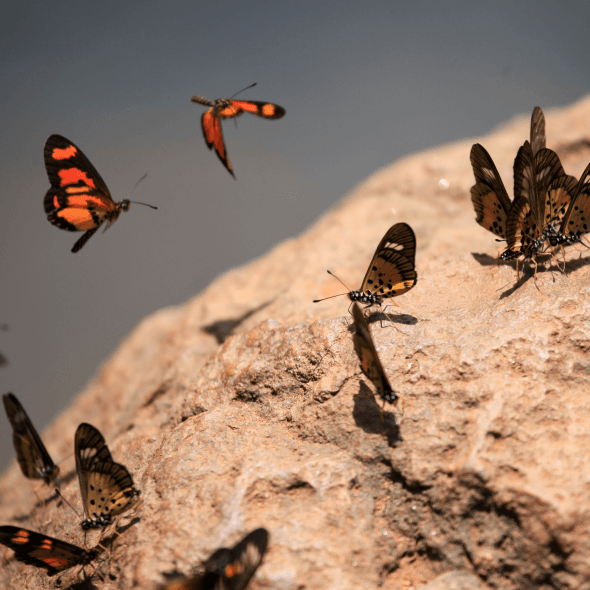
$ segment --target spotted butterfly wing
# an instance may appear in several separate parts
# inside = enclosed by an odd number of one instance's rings
[[[127,469],[122,465],[114,462],[102,434],[94,427],[84,422],[77,429],[75,439],[75,450],[76,466],[86,519],[81,523],[82,529],[99,528],[110,525],[116,516],[130,509],[137,504],[140,492],[134,486],[133,480]]]
[[[380,304],[383,299],[398,296],[413,288],[418,280],[415,265],[416,239],[412,229],[407,223],[397,223],[389,229],[379,244],[372,259],[358,292],[352,292],[348,294],[352,301],[365,302],[369,304],[376,303]]]
[[[479,144],[474,144],[471,150],[470,159],[476,182],[471,188],[471,197],[476,215],[476,222],[489,231],[501,238],[505,238],[506,224],[509,211],[512,204],[495,164],[487,151]]]
[[[17,460],[25,477],[33,479],[42,479],[46,485],[55,485],[59,487],[59,467],[54,464],[41,439],[23,407],[13,393],[7,393],[2,396],[5,410],[13,431],[13,443],[17,456]]]
[[[395,403],[398,399],[389,382],[379,358],[373,341],[369,327],[360,308],[357,303],[353,303],[352,310],[355,331],[353,335],[353,344],[358,357],[359,357],[360,367],[365,376],[374,384],[379,394],[383,400],[389,403]]]
[[[0,543],[14,550],[14,558],[20,562],[47,570],[48,576],[52,576],[77,565],[87,565],[99,555],[100,551],[96,549],[87,550],[78,546],[32,531],[12,526],[0,526]]]
[[[114,202],[105,183],[95,168],[81,150],[70,141],[59,135],[51,135],[46,142],[44,150],[45,165],[51,186],[44,199],[44,207],[49,221],[61,229],[69,231],[85,231],[82,237],[77,241],[72,249],[74,253],[80,250],[105,221],[107,224],[105,230],[118,218],[121,212],[129,209],[130,203],[127,199],[120,202]]]
[[[246,535],[240,542],[231,549],[223,548],[216,551],[205,563],[204,572],[196,576],[176,579],[161,588],[164,590],[245,590],[261,562],[266,550],[268,542],[268,532],[263,528],[259,528]]]
[[[579,241],[580,237],[590,231],[590,163],[580,177],[579,181],[572,193],[571,201],[563,218],[557,236],[552,242],[553,246],[555,243],[570,244]]]
[[[272,103],[257,101],[247,101],[228,99],[218,99],[211,101],[200,96],[193,96],[191,100],[199,104],[210,107],[201,117],[202,132],[208,149],[214,149],[219,159],[231,175],[235,178],[234,172],[228,157],[223,137],[220,119],[236,118],[246,112],[268,119],[278,119],[283,117],[286,112],[284,108]]]

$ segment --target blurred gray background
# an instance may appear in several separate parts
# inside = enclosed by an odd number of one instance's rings
[[[546,109],[569,104],[589,92],[589,2],[398,2],[345,0],[280,2],[169,0],[165,2],[3,2],[0,23],[1,111],[0,322],[10,327],[0,333],[0,351],[10,362],[0,370],[0,393],[14,391],[40,430],[79,392],[118,343],[144,316],[162,307],[179,304],[199,292],[220,273],[260,255],[285,238],[296,235],[370,173],[410,152],[484,133],[517,114],[529,114],[536,104]],[[98,232],[77,255],[69,251],[80,234],[61,231],[47,222],[41,202],[49,186],[42,158],[44,142],[53,132],[66,136],[82,149],[104,178],[115,200],[122,200],[145,171],[148,175],[131,197],[160,207],[158,211],[133,205],[104,236]],[[225,139],[237,182],[206,147],[199,128],[203,107],[190,102],[191,96],[228,97],[254,81],[259,84],[239,97],[276,102],[288,110],[284,119],[269,122],[247,115],[224,124]],[[0,415],[0,469],[14,456],[8,422]]]

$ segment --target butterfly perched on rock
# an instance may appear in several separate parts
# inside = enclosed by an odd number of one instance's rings
[[[102,435],[96,428],[89,424],[83,423],[78,426],[75,437],[75,452],[76,466],[86,519],[81,524],[82,529],[100,528],[105,527],[113,523],[115,517],[134,507],[138,503],[140,491],[135,488],[132,477],[126,467],[114,461]]]
[[[575,189],[577,183],[575,178],[566,174],[556,153],[550,149],[542,148],[535,154],[531,145],[528,141],[520,148],[515,161],[515,198],[507,220],[506,233],[507,249],[500,255],[500,259],[506,261],[521,257],[534,260],[537,254],[543,250],[546,241],[559,227],[569,205],[572,193]]]
[[[254,574],[259,566],[266,551],[268,540],[268,532],[263,528],[259,528],[246,535],[240,542],[231,549],[221,548],[214,552],[204,565],[204,572],[200,573],[195,576],[177,578],[162,586],[160,590],[245,590]]]
[[[352,313],[354,321],[354,330],[353,339],[354,347],[359,359],[361,369],[364,374],[375,386],[380,396],[384,401],[392,404],[396,403],[399,398],[393,390],[385,373],[377,353],[371,334],[370,329],[358,304],[355,302],[352,306]]]
[[[114,202],[105,183],[97,171],[80,149],[67,139],[59,135],[51,135],[46,142],[44,150],[44,161],[51,186],[44,197],[44,207],[49,221],[61,229],[69,231],[86,231],[74,245],[71,252],[78,252],[99,228],[106,221],[105,232],[117,219],[122,211],[128,211],[131,203],[137,203],[156,209],[157,207],[125,199],[120,202]]]
[[[0,543],[14,550],[14,558],[23,563],[46,569],[49,577],[78,565],[85,566],[96,558],[102,551],[98,548],[88,550],[69,543],[43,534],[13,526],[0,526]]]
[[[363,303],[369,307],[375,304],[380,305],[384,299],[396,297],[405,293],[415,286],[417,282],[417,274],[415,268],[416,238],[412,229],[407,223],[397,223],[390,228],[379,243],[363,279],[360,289],[356,291],[349,291],[347,294],[351,301]],[[323,301],[323,299],[313,301],[316,302]]]
[[[201,117],[202,132],[208,149],[214,149],[219,159],[231,175],[235,178],[233,170],[227,154],[221,127],[221,119],[236,118],[245,112],[253,114],[266,119],[281,119],[286,113],[285,108],[272,103],[257,101],[246,101],[230,99],[217,99],[212,101],[200,96],[193,96],[191,100],[199,104],[210,107]],[[257,84],[252,84],[249,89]]]
[[[17,460],[25,477],[32,479],[42,479],[47,486],[54,485],[59,487],[59,467],[55,465],[36,430],[23,407],[13,393],[7,393],[2,396],[4,407],[13,431],[13,443],[17,456]]]
[[[484,147],[479,144],[474,144],[471,150],[470,159],[476,183],[470,188],[472,201],[476,215],[476,222],[489,231],[501,238],[506,239],[507,220],[512,206],[512,201],[508,194],[497,169],[491,157]],[[545,120],[543,112],[540,107],[535,107],[531,118],[530,135],[530,143],[533,154],[544,148],[546,143],[545,126]],[[516,177],[515,171],[515,200],[517,196]]]

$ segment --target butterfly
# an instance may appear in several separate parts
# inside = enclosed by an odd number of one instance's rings
[[[17,460],[25,477],[33,479],[42,479],[46,485],[54,485],[59,487],[60,483],[58,476],[60,471],[58,466],[54,464],[41,439],[23,407],[13,393],[7,393],[2,396],[5,410],[13,431],[13,443],[17,456]]]
[[[85,530],[105,527],[113,523],[114,517],[132,508],[138,503],[140,492],[134,486],[133,480],[127,469],[121,464],[115,463],[101,433],[94,427],[87,423],[83,423],[78,426],[75,437],[75,452],[76,466],[86,519],[81,523],[81,527]]]
[[[396,403],[399,398],[393,390],[385,373],[377,353],[371,334],[369,327],[360,308],[356,302],[352,306],[352,313],[354,320],[354,330],[353,339],[354,347],[360,362],[360,368],[365,375],[375,386],[380,396],[384,401],[392,404]]]
[[[161,587],[161,590],[244,590],[259,566],[266,551],[268,540],[268,533],[266,529],[259,528],[246,535],[240,542],[231,549],[221,548],[214,552],[204,565],[204,572],[192,577],[178,578]]]
[[[81,238],[75,243],[71,251],[78,252],[86,243],[104,222],[106,222],[105,231],[116,221],[122,211],[128,211],[131,203],[137,203],[156,209],[157,207],[125,199],[120,202],[114,202],[105,183],[95,168],[81,150],[70,141],[59,135],[51,135],[46,142],[44,150],[44,161],[51,186],[44,197],[44,206],[48,220],[59,228],[69,231],[85,231]]]
[[[388,230],[380,242],[375,252],[362,282],[360,289],[356,291],[350,291],[346,294],[352,302],[364,303],[369,307],[375,304],[380,305],[384,299],[399,296],[413,288],[417,282],[417,274],[415,268],[416,238],[412,229],[407,223],[397,223]],[[313,300],[317,302],[325,299]],[[328,270],[328,274],[334,275]]]
[[[476,183],[470,188],[472,202],[476,213],[476,222],[489,231],[501,238],[506,240],[506,230],[508,217],[512,204],[498,171],[491,157],[484,147],[479,144],[474,144],[471,150],[470,159]],[[531,117],[530,136],[530,144],[534,155],[545,146],[546,141],[545,128],[545,119],[541,107],[535,107]],[[515,185],[515,199],[517,190]]]
[[[572,193],[577,183],[575,178],[566,174],[556,153],[550,149],[542,148],[535,155],[531,144],[527,140],[517,154],[514,167],[515,181],[515,198],[508,217],[506,229],[507,249],[500,255],[500,259],[506,261],[523,256],[527,259],[534,259],[537,253],[543,249],[545,241],[552,235],[564,216],[569,205]]]
[[[52,576],[77,565],[87,565],[98,556],[101,552],[98,548],[87,550],[67,542],[25,529],[12,526],[0,526],[0,543],[14,550],[14,558],[26,564],[46,569],[48,576]]]
[[[245,101],[229,99],[218,99],[211,101],[200,96],[193,96],[191,100],[199,104],[210,107],[201,117],[201,123],[203,135],[208,149],[214,149],[219,159],[231,175],[235,178],[233,170],[227,154],[223,138],[220,119],[235,118],[246,112],[268,119],[281,119],[286,113],[285,108],[272,103],[257,101]],[[254,87],[255,83],[246,88]]]
[[[582,174],[577,184],[572,188],[571,182],[566,189],[571,190],[571,196],[569,205],[561,221],[559,229],[549,236],[549,241],[552,246],[560,244],[570,245],[580,240],[581,236],[590,231],[590,163]],[[560,178],[549,186],[549,190],[557,190],[560,186]]]

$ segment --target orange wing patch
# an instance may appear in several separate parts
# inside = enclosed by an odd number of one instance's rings
[[[77,152],[77,148],[72,144],[63,149],[57,148],[53,149],[52,156],[53,160],[63,160],[71,158],[76,156]]]

